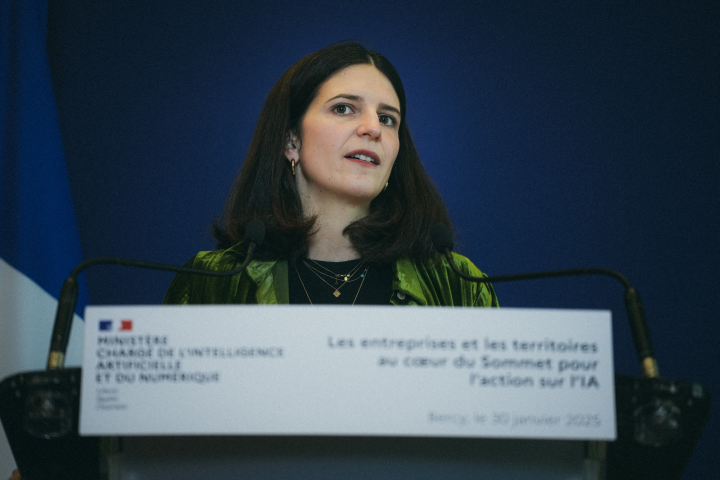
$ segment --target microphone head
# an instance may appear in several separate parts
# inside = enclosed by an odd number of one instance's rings
[[[435,249],[443,255],[447,249],[452,251],[454,247],[453,237],[450,229],[446,224],[438,223],[431,228],[430,232],[431,240]]]
[[[256,244],[256,247],[259,247],[263,242],[265,234],[265,225],[260,219],[254,219],[249,221],[245,228],[245,232],[243,238],[244,242],[248,243],[252,242]]]

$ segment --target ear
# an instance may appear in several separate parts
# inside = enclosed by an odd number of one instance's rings
[[[292,163],[293,159],[296,163],[299,162],[299,144],[298,137],[294,133],[290,132],[287,137],[287,139],[285,151],[285,155],[288,161]]]

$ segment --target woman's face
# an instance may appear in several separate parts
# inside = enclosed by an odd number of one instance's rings
[[[370,203],[384,188],[399,150],[400,103],[392,84],[381,72],[371,65],[353,65],[342,70],[328,78],[307,110],[302,120],[300,136],[286,151],[286,156],[299,162],[296,175],[299,192],[305,208],[309,207],[315,210],[329,202],[338,202],[367,209]]]

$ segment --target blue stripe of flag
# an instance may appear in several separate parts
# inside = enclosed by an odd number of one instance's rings
[[[57,298],[63,281],[82,258],[74,209],[45,46],[47,21],[47,0],[0,0],[0,112],[0,257],[33,280],[51,295]],[[88,300],[86,287],[81,289],[77,312],[81,312]]]

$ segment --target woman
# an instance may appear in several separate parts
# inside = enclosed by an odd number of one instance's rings
[[[354,42],[342,42],[306,56],[288,69],[272,88],[264,104],[245,160],[215,229],[219,250],[199,253],[186,266],[228,272],[242,263],[246,249],[239,243],[248,222],[258,218],[266,224],[266,238],[247,270],[231,278],[215,278],[180,274],[175,277],[166,295],[165,303],[372,304],[474,306],[498,306],[492,286],[463,281],[452,272],[444,259],[434,251],[428,230],[436,223],[450,224],[445,205],[421,163],[407,126],[405,93],[398,73],[385,57]],[[483,274],[466,258],[455,254],[455,261],[463,272],[478,276]]]
[[[468,306],[498,306],[492,286],[462,280],[453,273],[445,259],[434,251],[428,230],[436,223],[450,224],[445,205],[421,163],[405,120],[406,108],[404,89],[396,70],[385,57],[352,41],[334,45],[303,58],[282,75],[266,99],[247,155],[219,222],[214,226],[219,250],[197,254],[186,266],[221,271],[233,270],[243,262],[246,250],[239,242],[249,221],[256,218],[266,223],[266,241],[256,251],[256,258],[241,275],[219,278],[180,274],[175,277],[165,297],[165,303],[372,304]],[[460,271],[475,276],[483,275],[466,257],[453,254]],[[15,470],[10,480],[20,480],[20,473]]]

